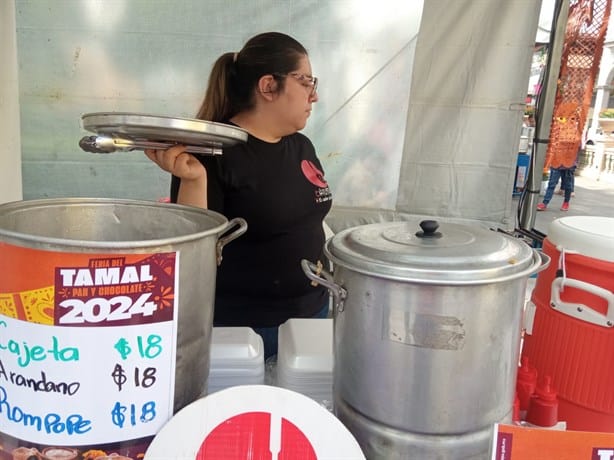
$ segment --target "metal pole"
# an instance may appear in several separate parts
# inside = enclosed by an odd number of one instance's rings
[[[22,200],[22,189],[21,158],[20,121],[18,79],[17,44],[15,8],[14,0],[0,0],[0,60],[2,67],[0,71],[0,128],[0,177],[0,203]]]
[[[569,0],[556,0],[551,31],[550,49],[548,51],[548,58],[544,78],[544,84],[540,90],[539,101],[536,113],[536,129],[527,180],[527,188],[521,203],[519,222],[520,228],[524,230],[532,230],[535,222],[536,212],[536,206],[538,201],[542,178],[542,171],[545,159],[549,139],[554,105],[561,62],[561,58],[567,23],[569,8]]]

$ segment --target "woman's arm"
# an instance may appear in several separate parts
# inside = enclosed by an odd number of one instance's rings
[[[178,204],[188,205],[203,208],[207,208],[207,171],[200,161],[185,151],[185,146],[177,145],[165,150],[157,150],[149,149],[145,150],[146,156],[164,170],[181,179],[177,200]]]

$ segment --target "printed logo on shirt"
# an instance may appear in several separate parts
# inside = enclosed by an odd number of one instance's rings
[[[316,196],[315,203],[320,203],[332,200],[332,194],[322,172],[311,162],[307,160],[303,160],[301,163],[301,169],[305,177],[314,185],[319,188],[315,191]]]
[[[328,185],[324,178],[324,174],[311,162],[307,160],[303,160],[301,163],[301,168],[303,173],[308,180],[313,184],[318,187],[323,188],[327,187]]]

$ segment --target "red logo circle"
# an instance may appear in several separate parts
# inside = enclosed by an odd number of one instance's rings
[[[301,163],[301,168],[303,173],[308,180],[313,184],[321,188],[327,187],[327,182],[325,181],[323,172],[318,169],[313,163],[307,160],[303,160]]]

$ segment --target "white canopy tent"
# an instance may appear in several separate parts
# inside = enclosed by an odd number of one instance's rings
[[[337,204],[330,221],[338,216],[375,214],[385,219],[402,213],[475,220],[509,230],[516,226],[512,199],[519,140],[536,34],[542,5],[541,0],[428,0],[412,2],[385,0],[376,5],[360,0],[281,4],[271,0],[271,8],[260,6],[251,10],[224,2],[182,2],[178,4],[114,1],[114,7],[96,11],[96,2],[53,1],[33,2],[2,2],[3,31],[16,30],[16,40],[2,40],[3,54],[18,56],[3,78],[19,69],[19,109],[22,123],[6,126],[17,143],[0,145],[2,169],[17,178],[15,163],[23,165],[23,197],[88,196],[155,198],[168,192],[168,178],[139,155],[99,158],[80,151],[76,143],[83,134],[78,122],[81,114],[96,111],[128,111],[191,116],[200,100],[210,65],[221,52],[233,50],[248,37],[264,30],[280,30],[296,36],[309,49],[314,69],[322,81],[320,99],[306,132],[312,138],[324,165]],[[2,180],[1,200],[15,199],[16,186]],[[3,119],[15,119],[15,105],[0,104]],[[14,100],[17,85],[5,88]],[[205,26],[198,18],[215,18]],[[20,134],[23,158],[18,157]]]

